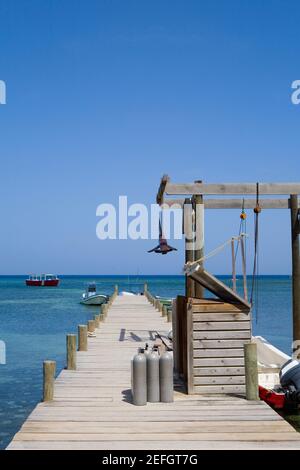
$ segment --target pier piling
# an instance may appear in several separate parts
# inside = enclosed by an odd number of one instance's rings
[[[94,315],[95,328],[99,328],[99,316],[98,315]]]
[[[87,326],[88,332],[93,333],[95,330],[95,320],[88,320],[88,324]]]
[[[259,400],[258,389],[258,377],[257,354],[257,345],[254,343],[244,344],[244,350],[245,372],[246,394],[246,400]]]
[[[53,400],[54,392],[54,380],[56,368],[56,362],[54,361],[47,360],[43,362],[43,401],[49,401]]]
[[[67,355],[67,369],[70,370],[76,370],[76,335],[72,334],[68,334],[66,337]]]
[[[85,325],[78,325],[78,351],[87,351],[87,326]]]

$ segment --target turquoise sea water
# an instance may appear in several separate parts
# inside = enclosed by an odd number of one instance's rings
[[[173,297],[184,292],[184,276],[139,276],[139,280],[134,276],[63,276],[58,288],[45,288],[25,287],[25,276],[0,276],[0,340],[4,341],[6,346],[6,365],[0,365],[0,448],[5,448],[31,411],[41,398],[42,372],[42,361],[46,359],[56,360],[58,372],[65,366],[65,334],[76,332],[78,324],[85,323],[100,309],[96,307],[89,307],[79,304],[80,295],[89,281],[96,281],[99,292],[110,294],[115,284],[119,285],[119,290],[140,290],[143,283],[147,282],[151,292],[156,295]],[[291,314],[291,280],[289,276],[260,276],[258,288],[258,311],[254,310],[253,329],[255,334],[262,335],[275,345],[290,354],[292,329]],[[228,284],[229,278],[223,278]]]

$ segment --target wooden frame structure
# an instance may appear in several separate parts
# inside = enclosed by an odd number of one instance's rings
[[[300,270],[299,247],[300,219],[300,206],[298,196],[300,193],[300,183],[204,183],[200,180],[193,183],[173,183],[167,175],[164,175],[161,180],[156,199],[158,204],[167,208],[172,206],[184,208],[184,204],[201,202],[206,209],[254,209],[257,204],[257,199],[259,195],[259,205],[262,210],[267,209],[289,209],[291,214],[292,269],[293,326],[293,337],[294,345],[300,341]],[[187,282],[186,291],[186,297],[201,297],[201,295],[195,295],[195,289],[192,282]],[[188,254],[188,260],[197,259],[194,254]],[[181,196],[184,198],[174,198],[174,196]],[[198,232],[199,227],[195,228]],[[236,196],[231,199],[230,196]]]

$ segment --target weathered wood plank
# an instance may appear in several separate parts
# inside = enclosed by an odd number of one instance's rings
[[[245,370],[244,367],[225,366],[223,367],[194,367],[193,372],[195,377],[196,376],[208,376],[212,375],[213,376],[238,375],[240,376],[245,374]]]
[[[194,384],[197,385],[222,385],[241,384],[245,385],[245,379],[244,375],[240,376],[236,375],[238,376],[210,376],[212,377],[204,376],[205,377],[198,376],[194,376]]]
[[[194,358],[194,368],[197,367],[201,367],[210,366],[214,367],[223,366],[227,367],[238,366],[244,366],[244,356],[239,358]]]
[[[237,340],[237,339],[250,340],[251,338],[250,330],[243,330],[209,331],[205,331],[197,330],[193,332],[193,335],[194,339],[204,340],[217,339],[224,340],[228,339]]]
[[[203,195],[216,195],[220,194],[225,195],[256,195],[257,191],[257,183],[218,183],[214,184],[200,183],[175,184],[168,181],[165,188],[165,193],[169,195],[194,195],[198,194]],[[260,195],[281,195],[300,194],[300,183],[259,183],[259,191]]]
[[[245,340],[234,340],[229,339],[227,340],[196,340],[193,342],[195,350],[196,349],[215,349],[220,348],[224,349],[229,348],[236,348],[241,349],[245,343],[247,341]]]
[[[223,393],[229,393],[244,394],[245,392],[245,385],[196,385],[194,388],[196,393],[197,392],[201,394],[210,393],[216,393],[214,394]]]
[[[244,321],[244,323],[249,322],[250,322],[249,314],[237,313],[231,313],[233,314],[221,312],[207,313],[198,313],[193,310],[194,312],[193,315],[193,321],[196,322],[203,322],[207,321],[216,322],[231,322],[238,321],[236,322]]]
[[[250,330],[250,326],[249,322],[239,321],[228,322],[224,322],[220,321],[219,322],[209,321],[195,322],[194,320],[193,327],[194,331],[218,331],[231,330],[229,331],[238,330]]]
[[[239,348],[231,349],[230,348],[226,349],[219,348],[217,349],[194,349],[194,358],[226,358],[244,358],[244,353],[242,348],[238,349]]]
[[[211,199],[206,197],[203,201],[205,209],[239,209],[241,210],[244,205],[244,209],[254,209],[257,203],[255,198],[243,198],[245,199],[237,198],[217,198]],[[260,205],[261,209],[286,209],[290,208],[290,202],[289,198],[279,198],[271,199],[265,198],[260,200]],[[164,205],[168,207],[172,206],[182,208],[184,203],[184,199],[180,198],[176,199],[172,198],[164,199]],[[300,202],[299,207],[300,209]]]
[[[143,434],[137,433],[133,434],[111,433],[107,432],[106,434],[100,433],[51,433],[47,434],[43,433],[30,433],[22,434],[18,433],[15,437],[15,441],[37,441],[39,442],[52,441],[56,442],[68,440],[75,442],[80,442],[84,441],[93,442],[101,441],[105,442],[114,440],[119,441],[156,441],[159,436],[160,441],[175,441],[180,439],[183,441],[189,441],[192,439],[202,441],[227,441],[231,442],[236,441],[242,442],[251,440],[260,442],[267,441],[278,441],[282,442],[287,441],[299,441],[299,437],[296,432],[291,431],[284,433],[284,436],[267,432],[247,433],[248,432],[240,433],[231,431],[222,433],[218,432],[212,433],[198,432],[193,433],[171,432],[147,433]]]
[[[96,442],[92,441],[86,442],[61,441],[57,442],[31,442],[17,441],[10,444],[8,450],[106,450],[145,450],[146,447],[149,450],[180,450],[184,449],[189,450],[262,450],[300,450],[300,445],[298,441],[287,441],[280,442],[266,441],[247,441],[243,442],[237,441],[228,442],[196,440],[185,441],[184,446],[182,440],[176,441],[160,441],[159,439],[155,441],[144,442],[124,441],[120,442],[115,440],[110,441]]]

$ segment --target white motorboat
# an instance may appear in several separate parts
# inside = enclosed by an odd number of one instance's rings
[[[96,284],[94,283],[90,283],[87,288],[85,292],[82,294],[82,298],[80,302],[81,304],[88,305],[100,305],[108,301],[109,300],[109,296],[104,294],[97,294],[96,289]]]
[[[267,341],[266,339],[261,336],[256,336],[251,339],[257,346],[258,371],[259,377],[259,385],[260,385],[266,388],[272,388],[278,386],[280,383],[279,376],[279,372],[282,367],[285,363],[292,358],[286,354]]]

